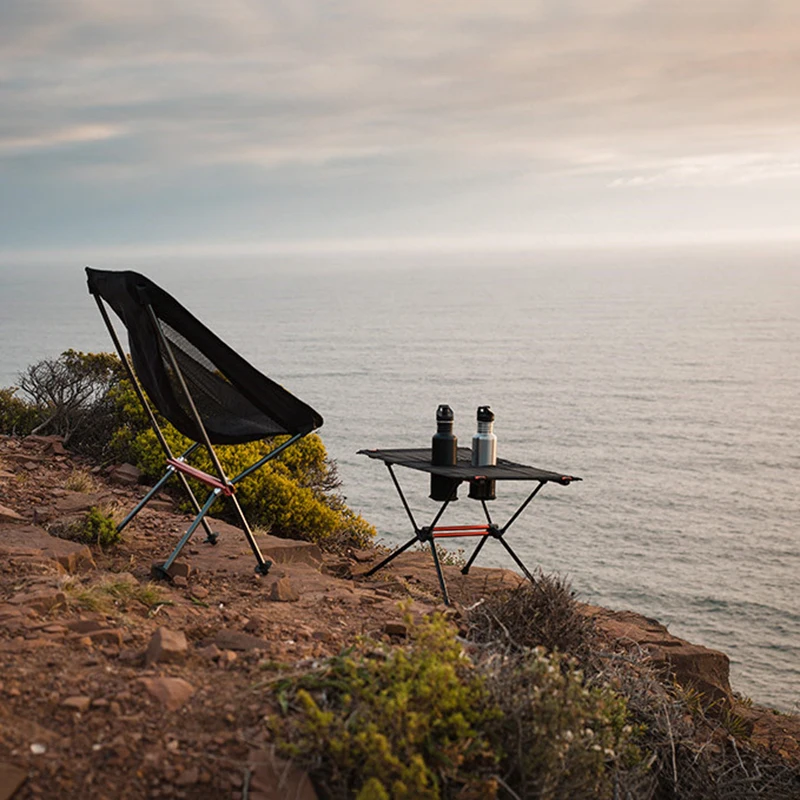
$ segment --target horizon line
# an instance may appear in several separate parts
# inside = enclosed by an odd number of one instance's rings
[[[368,237],[341,239],[314,239],[268,240],[244,242],[224,241],[195,243],[179,242],[152,243],[147,245],[113,244],[38,248],[0,248],[0,261],[19,260],[29,262],[56,258],[80,260],[85,264],[101,258],[144,258],[167,257],[303,255],[421,253],[452,253],[529,252],[553,250],[614,249],[638,249],[694,246],[751,244],[756,245],[800,244],[800,229],[785,229],[740,231],[714,231],[643,237],[568,235],[549,236],[441,237]]]

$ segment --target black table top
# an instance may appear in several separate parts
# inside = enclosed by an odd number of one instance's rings
[[[458,458],[456,466],[436,466],[431,463],[431,448],[415,448],[413,449],[363,449],[357,452],[384,462],[464,481],[477,478],[483,478],[495,480],[514,480],[548,482],[555,482],[565,485],[582,478],[562,474],[512,462],[498,457],[495,466],[473,466],[471,462],[471,448],[458,448]]]

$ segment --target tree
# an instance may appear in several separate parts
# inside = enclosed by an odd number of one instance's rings
[[[49,433],[63,436],[65,444],[69,444],[72,438],[95,440],[92,430],[107,436],[106,426],[101,423],[113,413],[113,403],[110,398],[110,394],[124,377],[124,370],[117,356],[106,353],[84,353],[71,349],[62,353],[58,358],[42,360],[28,367],[19,377],[19,387],[30,400],[30,404],[39,410],[44,419],[31,430],[32,434]]]

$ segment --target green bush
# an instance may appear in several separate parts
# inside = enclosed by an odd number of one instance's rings
[[[0,433],[19,435],[28,435],[38,426],[42,424],[46,418],[43,410],[16,395],[18,387],[0,388]]]
[[[361,641],[316,671],[275,681],[271,688],[284,713],[273,725],[279,752],[308,768],[323,797],[337,798],[425,800],[444,797],[489,798],[497,795],[497,784],[491,776],[497,759],[482,731],[497,713],[488,701],[483,680],[466,658],[451,626],[438,616],[414,626],[407,617],[411,639],[407,647],[392,647]]]
[[[116,523],[111,515],[106,514],[103,510],[93,506],[88,511],[81,520],[71,525],[69,529],[70,539],[88,544],[97,544],[104,547],[116,544],[122,539],[116,528]]]
[[[236,485],[236,496],[251,524],[268,529],[275,535],[309,540],[325,545],[345,544],[360,547],[364,547],[375,533],[374,528],[348,508],[340,497],[325,488],[335,483],[335,476],[321,439],[314,433],[302,439]],[[119,431],[115,441],[117,447],[151,479],[160,477],[164,469],[163,452],[153,431],[149,428],[129,437],[130,430]],[[220,446],[215,450],[227,475],[234,476],[282,444],[288,437],[277,437],[272,440],[233,446]],[[168,425],[164,425],[164,435],[174,453],[184,452],[192,443]],[[208,452],[203,448],[191,456],[192,464],[209,473],[216,474]],[[212,506],[211,513],[234,520],[229,502],[222,497]],[[200,498],[206,496],[208,489],[195,480],[189,482]],[[189,503],[185,502],[185,511],[190,509]]]

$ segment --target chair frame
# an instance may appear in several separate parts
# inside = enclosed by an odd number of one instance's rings
[[[277,456],[309,432],[301,432],[293,435],[285,442],[232,478],[227,476],[215,451],[187,385],[171,346],[151,305],[146,302],[145,307],[193,417],[202,435],[201,441],[196,441],[185,451],[176,457],[170,447],[136,376],[132,365],[122,346],[104,303],[99,294],[92,294],[129,379],[147,415],[166,458],[167,466],[165,473],[116,528],[120,533],[162,488],[173,475],[177,475],[197,514],[164,564],[153,566],[153,573],[158,577],[170,579],[173,564],[200,524],[206,529],[206,543],[217,544],[218,534],[213,532],[206,517],[213,503],[221,496],[228,498],[232,504],[257,563],[255,571],[265,576],[272,565],[262,554],[235,494],[236,484]],[[209,474],[187,463],[187,459],[201,446],[207,449],[216,475]],[[187,476],[195,479],[209,487],[211,491],[202,506],[189,484]]]

